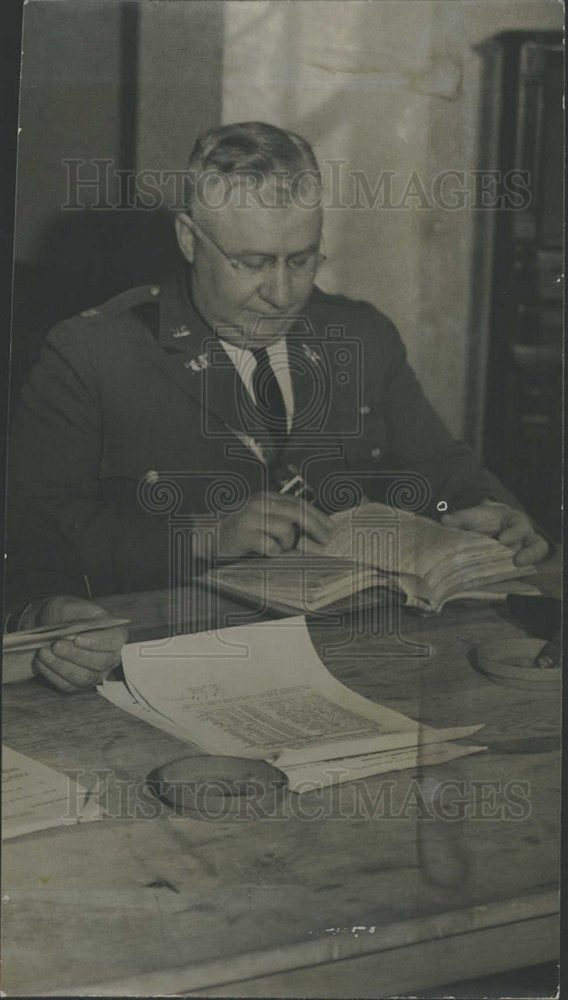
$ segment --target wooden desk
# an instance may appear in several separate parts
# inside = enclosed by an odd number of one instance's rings
[[[33,681],[5,688],[5,743],[60,770],[67,770],[89,787],[107,788],[103,800],[111,819],[29,835],[4,845],[4,989],[9,996],[61,994],[147,995],[164,994],[259,997],[383,997],[554,959],[558,950],[559,766],[559,692],[539,694],[497,686],[474,670],[467,655],[475,644],[520,632],[504,609],[484,606],[447,608],[440,617],[425,619],[402,614],[403,640],[313,627],[312,638],[332,673],[358,692],[432,725],[486,723],[476,738],[490,750],[442,766],[398,772],[285,799],[272,817],[208,822],[174,816],[144,793],[144,779],[156,765],[191,752],[185,744],[117,710],[93,692],[67,698]],[[165,633],[168,601],[163,594],[105,599],[108,610],[133,617],[133,638]],[[422,797],[425,777],[444,782],[444,818],[431,817]],[[224,602],[224,615],[237,607]],[[426,644],[428,655],[415,655]]]

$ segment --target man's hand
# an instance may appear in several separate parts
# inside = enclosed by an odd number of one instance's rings
[[[32,662],[33,671],[42,675],[60,691],[70,694],[82,689],[94,687],[120,662],[121,648],[127,640],[128,632],[124,625],[90,632],[85,632],[59,639],[37,651]],[[70,596],[57,596],[42,604],[36,617],[35,625],[53,625],[84,618],[96,618],[107,613],[104,609],[90,601]]]
[[[322,545],[326,544],[331,528],[331,522],[327,516],[304,500],[278,493],[259,493],[252,497],[243,510],[223,518],[220,524],[218,552],[222,556],[240,556],[253,553],[268,556],[275,556],[294,548],[299,534],[306,534]]]
[[[505,546],[515,549],[514,563],[518,566],[523,566],[541,561],[547,555],[549,546],[546,540],[536,532],[529,518],[523,511],[490,501],[484,501],[481,505],[444,515],[440,522],[445,525],[479,532],[494,537]]]

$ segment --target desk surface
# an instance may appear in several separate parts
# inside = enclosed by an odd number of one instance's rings
[[[430,620],[402,613],[401,636],[370,635],[368,629],[310,627],[313,642],[332,673],[359,693],[435,726],[486,723],[473,740],[488,746],[488,751],[440,766],[393,773],[284,799],[273,815],[209,822],[175,816],[144,792],[144,778],[159,764],[192,752],[189,746],[118,710],[93,692],[66,698],[32,681],[4,688],[4,743],[73,776],[101,792],[110,819],[31,835],[4,845],[4,990],[10,995],[77,994],[78,987],[112,995],[171,993],[229,996],[386,996],[555,958],[559,838],[559,691],[536,693],[498,686],[472,668],[469,651],[483,640],[520,634],[504,607],[455,607]],[[168,617],[166,595],[113,597],[101,602],[111,611],[131,615],[134,638],[165,633]],[[426,778],[446,783],[437,816],[423,799]],[[224,601],[224,614],[238,608]]]

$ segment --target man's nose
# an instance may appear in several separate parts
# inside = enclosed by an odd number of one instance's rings
[[[276,308],[281,309],[285,309],[293,302],[292,275],[286,261],[282,260],[277,262],[266,274],[260,287],[259,291],[262,298]]]

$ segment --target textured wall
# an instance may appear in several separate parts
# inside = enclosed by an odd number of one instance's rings
[[[382,171],[392,171],[393,204],[400,202],[413,171],[419,175],[427,196],[439,171],[475,169],[479,82],[479,61],[471,46],[501,30],[559,29],[563,20],[562,7],[553,0],[458,0],[374,0],[370,2],[305,0],[301,3],[245,2],[226,4],[223,121],[259,118],[301,131],[313,144],[320,160],[346,160],[342,171],[364,170],[373,187]],[[428,208],[421,191],[415,198],[407,197],[404,208],[330,209],[327,214],[326,249],[330,257],[319,282],[327,289],[369,299],[391,316],[400,329],[415,367],[435,406],[456,435],[463,435],[472,237],[472,211]],[[355,201],[348,184],[346,201]]]

